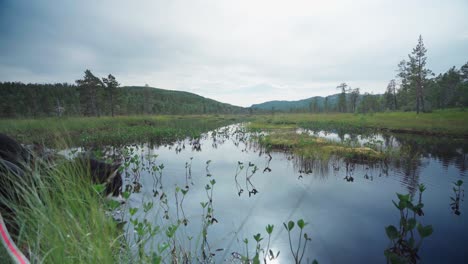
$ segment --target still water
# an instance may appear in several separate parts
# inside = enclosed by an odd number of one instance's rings
[[[130,186],[134,185],[135,171],[139,170],[137,182],[141,183],[141,189],[131,194],[126,206],[140,209],[143,203],[153,202],[155,208],[143,216],[141,209],[135,216],[148,219],[161,226],[166,226],[180,219],[188,219],[188,224],[179,226],[177,237],[184,248],[199,252],[201,241],[203,209],[200,203],[209,201],[205,187],[214,178],[212,203],[216,222],[208,228],[208,244],[216,262],[235,261],[234,254],[246,255],[244,237],[249,239],[249,256],[253,257],[255,250],[254,234],[261,233],[264,238],[262,245],[266,247],[265,225],[274,224],[271,247],[274,252],[281,251],[279,258],[270,263],[292,263],[293,259],[289,247],[288,235],[283,225],[285,221],[303,219],[308,223],[304,230],[312,239],[307,245],[304,261],[316,259],[321,263],[385,263],[384,250],[390,245],[384,229],[389,225],[398,226],[400,215],[391,200],[397,200],[396,193],[409,193],[417,195],[417,185],[423,183],[427,189],[423,194],[424,216],[417,218],[422,224],[434,226],[434,233],[423,241],[419,253],[422,263],[467,263],[468,223],[468,206],[461,191],[457,215],[451,205],[454,195],[453,182],[463,180],[462,190],[467,187],[466,172],[468,165],[466,140],[457,140],[405,135],[349,135],[330,132],[301,130],[297,133],[310,133],[340,141],[358,137],[360,142],[377,141],[384,147],[406,148],[410,156],[394,163],[368,165],[355,163],[347,172],[343,162],[338,160],[325,164],[317,164],[288,153],[262,150],[239,125],[232,125],[205,134],[198,140],[188,139],[171,145],[153,146],[148,144],[128,146],[124,149],[138,155],[139,165],[131,164],[126,171],[125,183]],[[162,164],[163,168],[160,180],[141,168]],[[179,191],[176,202],[176,187],[189,190],[183,200],[182,209],[178,210],[182,196]],[[295,227],[292,234],[294,247],[297,241],[298,232]],[[167,205],[161,203],[162,192],[167,198]],[[259,169],[251,176],[254,166],[249,167],[249,162]],[[149,247],[156,247],[160,241],[154,241]],[[125,228],[131,233],[133,228],[129,225]],[[345,180],[351,175],[353,181]],[[129,215],[124,215],[124,219],[129,220]],[[245,167],[240,170],[240,162]]]

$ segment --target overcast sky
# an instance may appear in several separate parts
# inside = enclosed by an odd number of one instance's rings
[[[428,67],[436,73],[444,72],[452,66],[459,67],[468,61],[468,0],[435,1],[431,0],[409,0],[295,1],[241,1],[154,0],[142,1],[40,1],[0,0],[0,81],[45,82],[72,82],[82,77],[85,69],[89,69],[99,77],[112,73],[122,85],[146,85],[167,89],[188,91],[224,102],[244,106],[271,100],[294,100],[337,93],[336,86],[344,81],[353,87],[360,87],[363,92],[383,93],[390,79],[394,78],[398,62],[406,57],[417,43],[418,35],[422,34],[428,53]]]

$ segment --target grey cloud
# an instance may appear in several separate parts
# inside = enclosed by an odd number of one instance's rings
[[[8,80],[52,82],[73,81],[81,76],[84,69],[88,68],[100,76],[112,72],[124,85],[149,84],[160,88],[187,90],[227,102],[245,105],[265,94],[272,99],[296,99],[335,93],[335,86],[343,81],[367,91],[382,92],[390,79],[394,78],[396,66],[401,59],[405,59],[415,45],[419,34],[423,35],[428,51],[428,66],[436,73],[442,72],[454,65],[458,67],[468,60],[468,32],[465,25],[468,3],[463,0],[446,1],[374,1],[368,0],[348,1],[204,1],[24,1],[0,0],[0,81]]]

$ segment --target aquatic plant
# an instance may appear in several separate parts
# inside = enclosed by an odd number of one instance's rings
[[[193,157],[190,157],[190,161],[185,163],[185,176],[186,184],[185,188],[188,189],[189,187],[189,179],[191,183],[191,185],[193,185],[192,176],[192,163]]]
[[[274,225],[268,224],[265,228],[268,238],[267,242],[266,247],[263,247],[261,243],[264,239],[260,233],[253,235],[253,238],[255,242],[255,255],[251,258],[249,254],[249,242],[248,238],[244,238],[242,242],[244,243],[245,247],[245,253],[241,254],[237,252],[232,252],[233,259],[239,260],[243,263],[248,264],[252,263],[255,264],[260,264],[262,258],[264,264],[272,261],[278,259],[281,251],[273,251],[270,244],[271,242],[271,237],[274,230]],[[297,247],[293,248],[293,243],[291,239],[291,232],[295,226],[295,221],[288,221],[288,223],[283,223],[288,233],[289,242],[292,255],[295,263],[297,264],[302,262],[306,249],[306,245],[311,239],[307,234],[303,232],[304,227],[308,224],[302,219],[297,220],[297,226],[299,227],[300,231],[298,238],[298,242]],[[318,264],[317,260],[313,260],[312,263],[314,264]]]
[[[251,179],[258,170],[257,166],[251,162],[250,161],[245,169],[245,187],[248,193],[249,197],[251,197],[251,195],[255,195],[259,192],[258,191],[251,181]],[[244,190],[238,181],[238,177],[240,173],[244,168],[244,163],[239,161],[238,161],[236,170],[235,177],[234,176],[237,192],[237,193],[240,197]]]
[[[453,183],[454,185],[453,187],[454,197],[450,197],[451,201],[452,201],[450,204],[452,210],[455,215],[459,215],[461,214],[460,209],[460,201],[463,201],[464,197],[464,190],[460,187],[463,185],[463,181],[462,180],[458,180],[458,181]]]
[[[303,219],[299,219],[297,222],[297,226],[299,227],[300,231],[298,239],[298,243],[294,249],[293,244],[291,238],[291,231],[294,229],[295,225],[294,221],[290,221],[286,224],[287,223],[283,223],[283,225],[287,231],[288,233],[289,243],[291,252],[293,256],[295,263],[297,264],[301,263],[305,252],[307,243],[312,240],[311,239],[307,233],[303,233],[303,228],[309,223],[306,223]],[[315,259],[313,263],[318,263]],[[302,248],[301,247],[301,243],[303,243]]]
[[[429,236],[433,233],[433,229],[432,225],[423,226],[416,218],[424,215],[423,209],[424,205],[422,202],[422,195],[425,190],[425,186],[421,183],[418,188],[419,190],[419,197],[417,204],[413,204],[412,198],[409,193],[405,195],[397,193],[398,202],[392,201],[395,206],[400,212],[400,222],[398,228],[392,225],[387,226],[385,229],[387,236],[390,239],[391,243],[390,247],[385,250],[384,254],[387,259],[387,262],[394,264],[401,263],[417,263],[420,258],[419,257],[418,252],[421,246],[423,239]],[[416,230],[419,235],[419,241],[416,235],[415,229]]]

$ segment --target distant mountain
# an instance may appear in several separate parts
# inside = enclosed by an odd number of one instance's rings
[[[309,109],[310,103],[315,99],[317,100],[317,104],[319,108],[323,109],[325,104],[325,98],[329,98],[327,103],[329,108],[333,108],[337,105],[339,93],[325,97],[317,96],[305,99],[294,101],[270,101],[258,104],[253,104],[250,108],[261,110],[272,110],[273,107],[277,111],[289,111]]]

